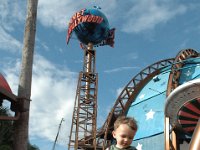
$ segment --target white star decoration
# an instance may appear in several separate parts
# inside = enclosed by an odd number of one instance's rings
[[[143,99],[145,95],[146,94],[142,94],[139,98],[139,99]]]
[[[153,119],[155,113],[152,109],[147,113],[145,114],[146,116],[146,120]]]
[[[192,73],[188,70],[185,74],[186,76],[190,76]]]
[[[142,144],[138,143],[137,147],[135,148],[138,150],[142,150]]]

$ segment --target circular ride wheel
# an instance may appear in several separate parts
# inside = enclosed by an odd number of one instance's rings
[[[181,51],[180,51],[176,57],[175,58],[174,64],[172,66],[171,71],[168,82],[167,91],[167,98],[165,108],[165,115],[169,117],[170,119],[170,123],[172,127],[188,133],[193,133],[195,127],[198,121],[199,115],[199,109],[195,109],[200,107],[198,103],[198,107],[196,106],[192,107],[195,102],[195,104],[200,101],[198,99],[200,96],[200,80],[198,79],[189,81],[181,85],[179,85],[179,81],[181,74],[181,69],[184,65],[184,61],[190,58],[194,58],[199,57],[199,53],[192,49],[186,49]],[[193,118],[195,118],[196,116],[197,120]]]
[[[190,134],[191,136],[193,132],[194,131],[200,117],[200,98],[196,98],[194,99],[193,99],[183,104],[181,108],[179,109],[178,114],[178,123],[180,124],[182,128],[185,132]]]
[[[194,130],[199,118],[200,118],[200,79],[195,79],[197,80],[193,80],[179,86],[174,90],[171,93],[168,97],[166,101],[165,110],[165,115],[169,117],[170,119],[170,124],[174,127],[179,130],[184,131],[187,133],[193,133]]]

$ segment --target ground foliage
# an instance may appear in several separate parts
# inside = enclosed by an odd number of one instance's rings
[[[13,136],[14,130],[13,121],[4,121],[0,120],[0,150],[13,150],[13,143],[14,139]],[[4,107],[0,106],[0,116],[10,116],[10,114],[7,108],[2,108]],[[35,145],[31,145],[29,142],[27,148],[29,150],[39,150],[39,148]]]

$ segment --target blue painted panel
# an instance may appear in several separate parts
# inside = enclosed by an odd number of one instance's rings
[[[151,136],[160,133],[164,131],[164,108],[166,96],[166,92],[168,81],[170,70],[171,67],[167,68],[168,69],[163,70],[163,72],[158,75],[157,76],[158,80],[154,80],[156,79],[154,78],[147,83],[140,92],[133,103],[132,104],[127,113],[127,116],[132,116],[137,120],[139,128],[136,134],[134,139],[139,139]],[[152,118],[148,118],[147,114],[151,115]]]
[[[150,98],[156,95],[166,91],[167,87],[170,70],[164,70],[166,71],[162,73],[158,75],[157,74],[158,81],[154,81],[154,79],[150,80],[143,88],[139,93],[134,102],[133,105],[141,102],[146,99]]]
[[[147,138],[138,140],[134,140],[132,143],[132,145],[136,147],[139,150],[164,150],[164,135],[163,133],[158,135],[157,135]]]
[[[180,78],[179,83],[182,84],[191,80],[195,79],[200,78],[200,64],[185,64],[181,70],[181,74]]]
[[[159,133],[164,131],[164,106],[166,94],[164,91],[164,93],[157,95],[153,97],[131,106],[128,111],[127,116],[132,116],[137,120],[139,128],[135,136],[135,139],[138,139],[151,136]],[[149,119],[148,117],[147,113],[148,115],[149,113]]]

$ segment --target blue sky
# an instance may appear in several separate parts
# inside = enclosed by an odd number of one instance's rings
[[[63,150],[67,148],[69,132],[71,125],[71,120],[78,77],[78,73],[82,70],[83,56],[83,50],[79,47],[79,43],[74,34],[68,46],[66,43],[66,36],[68,27],[68,23],[72,15],[83,8],[92,8],[96,5],[102,7],[101,11],[107,16],[111,28],[116,27],[115,43],[114,48],[106,46],[96,48],[96,69],[99,77],[98,90],[98,128],[102,125],[105,119],[122,89],[134,76],[147,66],[163,59],[175,57],[180,50],[187,48],[192,48],[199,51],[200,23],[199,11],[200,3],[198,0],[125,0],[75,0],[39,0],[38,7],[36,37],[34,59],[31,101],[29,138],[32,144],[36,144],[42,150],[47,150],[52,148],[61,119],[64,118],[58,139],[56,149]],[[26,0],[0,0],[0,50],[1,54],[0,71],[4,75],[11,87],[13,93],[17,94],[20,70],[21,56],[23,45],[23,38],[26,15]]]

